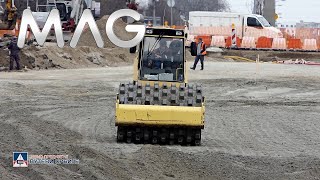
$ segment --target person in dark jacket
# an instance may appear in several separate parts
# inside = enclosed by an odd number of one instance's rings
[[[162,40],[158,43],[160,43],[159,48],[155,49],[153,53],[153,57],[151,58],[154,59],[149,62],[152,63],[152,67],[155,69],[161,69],[161,64],[166,62],[171,54],[169,49],[167,45],[167,41],[166,40]]]
[[[207,53],[206,50],[206,46],[202,39],[203,38],[199,38],[198,40],[198,44],[196,46],[197,50],[196,51],[197,54],[196,55],[195,61],[193,67],[192,67],[189,69],[195,70],[197,65],[200,59],[201,65],[201,70],[205,69],[204,68],[204,57]]]
[[[20,59],[19,55],[20,49],[17,44],[17,39],[18,38],[14,37],[13,38],[10,44],[9,44],[8,48],[10,51],[10,65],[9,69],[12,70],[13,70],[13,65],[15,60],[16,64],[17,70],[20,70]]]

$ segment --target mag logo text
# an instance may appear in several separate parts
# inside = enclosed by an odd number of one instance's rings
[[[38,44],[42,46],[45,42],[48,35],[53,27],[56,36],[57,44],[60,48],[64,47],[64,43],[62,27],[59,12],[59,10],[55,9],[51,10],[49,15],[42,30],[41,31],[30,9],[25,9],[22,16],[20,28],[20,32],[18,38],[18,46],[23,49],[27,35],[28,27],[31,30]],[[135,46],[141,42],[145,33],[145,25],[126,25],[126,31],[131,32],[136,32],[137,34],[132,40],[128,41],[124,41],[120,39],[114,34],[113,27],[116,20],[122,17],[130,17],[137,21],[141,21],[141,15],[137,12],[133,10],[129,9],[123,9],[117,11],[110,15],[106,24],[106,33],[111,42],[117,46],[124,48],[130,48]],[[85,9],[77,25],[76,29],[72,38],[70,42],[70,46],[74,48],[76,47],[81,35],[87,24],[92,33],[98,47],[103,48],[104,46],[104,42],[94,18],[90,9]]]

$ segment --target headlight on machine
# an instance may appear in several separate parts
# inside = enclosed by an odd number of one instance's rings
[[[153,34],[153,30],[152,29],[148,29],[147,31],[146,29],[146,34]]]
[[[176,31],[176,35],[178,36],[182,36],[183,34],[183,32],[181,31]]]

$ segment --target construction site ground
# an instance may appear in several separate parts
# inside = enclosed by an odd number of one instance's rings
[[[117,144],[116,139],[116,129],[114,125],[115,99],[119,83],[131,81],[133,66],[106,67],[99,68],[51,70],[20,72],[0,72],[0,179],[157,179],[316,179],[320,178],[320,73],[319,66],[295,65],[287,65],[264,63],[258,66],[254,63],[216,62],[206,61],[205,71],[189,71],[190,81],[202,84],[206,98],[206,114],[202,145],[198,147],[124,144]],[[31,165],[27,168],[12,168],[12,151],[26,151],[30,154],[63,154],[80,159],[80,165]]]

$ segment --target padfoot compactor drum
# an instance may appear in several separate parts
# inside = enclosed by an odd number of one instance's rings
[[[122,83],[120,85],[116,103],[116,115],[117,137],[117,142],[162,144],[201,145],[201,131],[204,127],[204,114],[205,110],[203,93],[200,85],[187,83],[187,73],[185,53],[185,34],[183,30],[152,28],[147,28],[145,37],[139,46],[139,54],[134,63],[134,79],[132,82]]]

